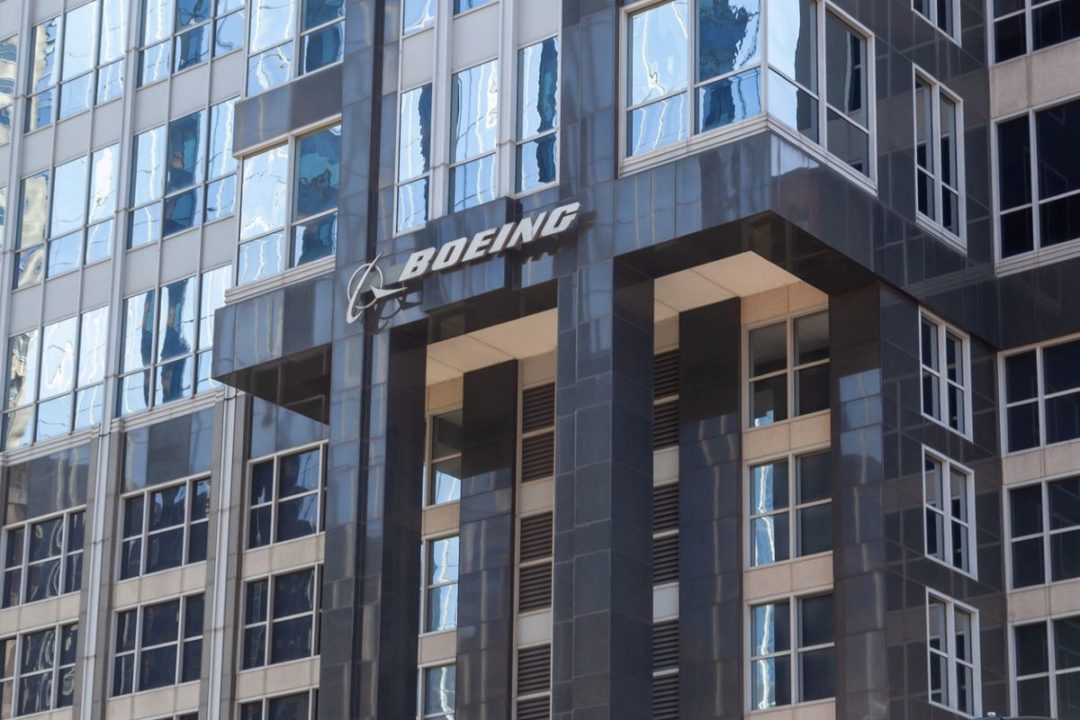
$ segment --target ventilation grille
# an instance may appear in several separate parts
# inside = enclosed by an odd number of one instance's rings
[[[674,350],[654,356],[654,398],[657,399],[678,394],[679,390],[679,350]]]
[[[553,513],[545,513],[521,518],[520,557],[520,562],[528,562],[550,557],[552,553]]]
[[[527,437],[522,440],[522,464],[521,473],[523,482],[549,477],[554,474],[554,432],[548,432],[538,435]]]
[[[661,532],[669,530],[677,530],[679,526],[679,487],[677,483],[655,487],[653,491],[653,532]]]
[[[550,697],[539,698],[517,702],[517,720],[548,720],[550,717]]]
[[[555,384],[549,384],[524,390],[522,394],[522,432],[527,433],[553,426],[555,417]]]
[[[679,698],[679,678],[677,674],[652,679],[652,720],[678,720]]]
[[[551,607],[552,603],[552,566],[550,562],[531,566],[521,567],[520,572],[518,612],[521,613],[539,609]]]
[[[677,620],[663,622],[653,625],[652,648],[653,668],[654,672],[671,669],[677,669],[679,656],[679,628]]]
[[[679,438],[678,418],[679,414],[679,404],[678,399],[661,403],[654,405],[653,431],[654,435],[654,449],[660,449],[677,445]]]
[[[537,693],[548,692],[550,688],[551,672],[551,646],[544,646],[519,650],[518,657],[517,680],[517,692],[519,696]]]
[[[679,577],[679,535],[670,535],[653,539],[653,584],[660,584],[677,581]]]

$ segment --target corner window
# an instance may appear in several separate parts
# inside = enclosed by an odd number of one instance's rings
[[[1069,717],[1077,707],[1076,698],[1080,697],[1080,616],[1069,616],[1014,626],[1013,631],[1013,655],[1015,672],[1014,711],[1022,716]]]
[[[340,61],[343,56],[345,3],[341,0],[279,0],[275,2],[259,2],[252,5],[248,50],[247,94],[250,96],[281,85],[295,77],[301,76]]]
[[[318,715],[317,711],[318,703],[318,689],[314,690],[241,703],[239,716],[240,720],[314,720]]]
[[[12,134],[12,127],[17,74],[16,65],[18,50],[18,35],[13,35],[0,40],[0,145],[10,142]],[[0,235],[4,224],[0,220]]]
[[[250,581],[245,584],[242,670],[306,658],[318,654],[318,612],[321,608],[321,574],[315,566],[298,571],[274,575],[268,578]]]
[[[499,91],[498,82],[499,64],[496,59],[486,63],[454,74],[452,78],[451,108],[449,205],[448,212],[454,212],[485,203],[495,199],[497,188],[497,149],[499,129]]]
[[[750,427],[760,427],[791,418],[829,409],[829,327],[827,310],[752,329],[748,336],[749,358],[749,411]]]
[[[456,666],[452,664],[443,666],[422,668],[422,694],[423,702],[421,718],[425,720],[454,720],[456,704]]]
[[[3,607],[6,608],[80,591],[83,572],[83,553],[85,534],[85,513],[82,508],[47,518],[9,526],[4,529],[5,544],[4,555]]]
[[[927,622],[928,686],[930,703],[967,715],[979,715],[981,710],[981,680],[979,656],[978,617],[975,611],[959,605],[950,599],[928,593]]]
[[[424,598],[425,616],[423,632],[435,632],[457,628],[458,600],[459,540],[457,536],[443,538],[430,540],[425,543],[423,561],[425,576]]]
[[[1005,440],[1008,452],[1080,439],[1080,339],[1041,346],[1005,356],[1003,363],[1006,432]]]
[[[322,529],[322,507],[325,495],[324,469],[322,465],[323,451],[322,446],[258,461],[252,464],[249,497],[248,549],[262,547],[272,543],[283,542],[315,534]]]
[[[913,0],[913,10],[958,43],[960,35],[959,29],[960,9],[959,0]]]
[[[4,717],[19,717],[72,706],[75,689],[75,667],[77,659],[78,624],[69,624],[36,631],[0,640],[0,651],[5,660],[0,672],[0,693],[3,697]]]
[[[750,471],[750,563],[754,568],[831,550],[832,528],[831,498],[832,494],[831,452],[824,452],[792,457],[752,467]]]
[[[971,575],[976,575],[977,550],[974,511],[974,484],[971,472],[941,456],[924,449],[923,492],[925,535],[925,555]]]
[[[1080,7],[1072,0],[1012,0],[1008,2],[993,2],[993,41],[995,62],[1002,62],[1029,52],[1059,44],[1080,36]]]
[[[204,561],[207,557],[210,478],[200,478],[127,496],[123,499],[122,538],[119,578],[123,580]]]
[[[112,697],[200,680],[204,615],[204,597],[201,593],[161,603],[139,607],[117,613],[115,632]]]
[[[948,427],[965,436],[969,435],[970,416],[969,343],[968,339],[949,326],[923,313],[920,319],[920,342],[922,401],[922,414]]]
[[[460,409],[431,417],[430,458],[428,466],[426,488],[427,505],[436,505],[460,500],[462,472],[461,461],[463,442],[462,412]]]
[[[517,131],[516,192],[527,192],[541,186],[552,183],[557,179],[558,139],[557,135],[559,103],[559,59],[560,39],[555,37],[519,50],[518,59],[518,86],[519,98]]]
[[[1015,589],[1080,578],[1080,476],[1009,489],[1009,538],[1011,549],[1012,588]]]
[[[835,615],[833,594],[787,599],[754,606],[750,610],[751,710],[760,710],[832,697],[835,693]]]
[[[915,106],[917,209],[918,215],[962,241],[964,236],[965,210],[964,206],[963,127],[962,103],[958,98],[929,77],[917,72],[915,78]]]
[[[998,202],[999,215],[998,230],[1000,256],[1002,260],[1028,253],[1051,248],[1080,239],[1080,163],[1080,144],[1076,140],[1080,127],[1080,99],[1027,114],[997,124]]]
[[[145,0],[142,4],[142,28],[139,58],[139,85],[143,86],[167,78],[171,73],[180,72],[208,61],[211,57],[225,54],[243,46],[244,18],[244,0]]]

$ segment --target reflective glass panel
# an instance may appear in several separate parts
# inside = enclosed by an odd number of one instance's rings
[[[45,326],[42,333],[42,353],[39,397],[43,399],[73,390],[75,381],[76,337],[78,326],[78,317],[73,317],[63,321]]]
[[[178,72],[197,65],[209,59],[210,55],[210,44],[212,33],[211,25],[207,24],[195,28],[177,37],[175,42],[174,63],[174,72]]]
[[[60,32],[60,18],[55,18],[35,26],[33,32],[31,50],[32,65],[31,72],[31,92],[37,92],[53,86],[57,82],[57,78],[54,74],[58,64],[57,52],[59,48]]]
[[[559,80],[559,38],[555,37],[522,49],[519,54],[519,83],[520,101],[518,121],[518,139],[525,139],[555,129],[558,123]]]
[[[12,408],[22,406],[34,401],[36,397],[38,374],[39,350],[38,351],[39,331],[37,329],[12,337],[9,341],[9,352],[6,408]]]
[[[492,154],[452,168],[450,180],[450,202],[449,207],[451,212],[461,210],[488,202],[495,198],[496,175],[497,171],[496,156]]]
[[[22,195],[19,231],[19,236],[16,243],[16,248],[25,248],[42,243],[45,239],[48,226],[49,173],[46,171],[22,180]]]
[[[173,0],[145,0],[143,20],[143,46],[150,45],[168,38],[173,32],[174,7]]]
[[[201,280],[202,286],[200,298],[199,349],[207,349],[213,345],[214,315],[216,310],[224,306],[225,291],[230,286],[231,276],[231,266],[225,266],[203,273]]]
[[[255,237],[279,228],[284,224],[287,205],[288,183],[287,179],[289,158],[288,147],[284,145],[253,156],[245,160],[243,170],[243,188],[241,199],[240,238],[245,239]]]
[[[97,103],[102,104],[118,98],[123,94],[125,62],[118,61],[102,67],[98,71]]]
[[[216,178],[237,171],[237,162],[233,154],[234,111],[235,99],[211,107],[211,118],[207,177]]]
[[[239,251],[237,281],[240,285],[251,282],[279,273],[286,267],[284,243],[285,237],[282,233],[278,232],[241,244]]]
[[[79,343],[78,383],[79,387],[100,382],[104,379],[108,333],[108,323],[109,307],[103,307],[83,313],[81,320],[81,329]]]
[[[296,173],[296,215],[299,218],[313,215],[337,207],[340,170],[340,161],[341,129],[339,125],[301,138],[297,142],[298,155]]]
[[[158,330],[159,336],[158,360],[163,361],[191,353],[195,340],[195,324],[196,278],[192,277],[165,286],[162,290]]]
[[[247,94],[253,95],[280,85],[286,82],[290,79],[293,52],[293,43],[290,42],[249,58]]]
[[[494,60],[455,74],[452,81],[451,132],[451,162],[460,162],[495,150],[498,138],[498,62]]]
[[[208,184],[206,192],[205,218],[206,222],[211,222],[231,215],[235,212],[236,192],[236,175],[231,175]]]
[[[760,94],[760,69],[754,69],[743,73],[719,80],[698,89],[698,117],[697,128],[698,132],[704,132],[761,114],[762,108]]]
[[[248,49],[252,54],[293,38],[295,31],[295,0],[256,0],[250,9],[251,15],[250,31]]]
[[[88,158],[84,156],[55,168],[50,233],[50,237],[57,237],[79,229],[85,224],[85,205],[87,182]]]
[[[807,0],[770,0],[768,7],[769,11],[768,44],[770,65],[812,93],[817,93],[817,21],[816,4]]]
[[[300,70],[300,74],[312,72],[342,59],[344,48],[344,22],[339,22],[306,35],[303,40],[302,60]]]
[[[132,195],[132,204],[138,206],[161,197],[163,184],[164,172],[167,167],[165,149],[166,128],[162,126],[138,135],[135,140],[135,154],[133,162]]]
[[[436,714],[453,713],[456,705],[456,665],[446,666],[426,669],[424,673],[424,704],[423,711],[425,715]]]
[[[826,13],[826,85],[827,101],[829,105],[863,127],[868,125],[866,114],[866,43],[864,38],[852,30],[832,13]]]
[[[338,217],[336,212],[328,215],[324,215],[312,221],[296,224],[294,228],[292,265],[297,266],[331,255],[335,251],[338,226]]]
[[[99,63],[106,64],[123,58],[126,41],[127,20],[126,3],[122,0],[102,0],[102,14],[101,33],[99,51]]]
[[[210,19],[213,12],[214,0],[175,0],[176,6],[176,30],[180,31],[184,28],[196,25]]]
[[[403,0],[402,12],[403,18],[403,34],[407,35],[433,26],[435,21],[436,5],[436,0]]]
[[[90,177],[88,223],[94,223],[113,217],[116,207],[117,184],[119,175],[119,145],[113,145],[98,150],[93,153]]]
[[[63,42],[62,80],[66,81],[92,71],[96,65],[97,15],[97,2],[90,2],[66,13],[65,22],[67,29]]]
[[[304,0],[304,8],[302,29],[309,30],[339,18],[345,17],[344,0]]]
[[[243,47],[245,27],[245,14],[241,12],[236,12],[217,20],[214,41],[214,55],[219,56],[239,49]]]
[[[757,63],[760,59],[760,23],[761,15],[760,0],[698,0],[698,81],[705,80]]]
[[[134,296],[125,300],[125,309],[122,366],[122,371],[127,371],[151,365],[153,358],[154,316],[155,290],[150,290],[142,294]]]
[[[80,265],[83,236],[81,232],[76,231],[75,233],[59,238],[50,241],[48,245],[48,255],[46,277],[52,278],[62,274],[76,270]]]
[[[488,4],[494,0],[454,0],[454,13],[457,14],[478,7]]]
[[[432,91],[430,84],[403,93],[401,97],[401,109],[399,134],[398,179],[402,182],[427,173],[430,167]]]
[[[630,155],[642,154],[685,139],[687,135],[687,98],[685,94],[678,95],[634,109],[630,114],[627,141]]]
[[[658,99],[670,93],[685,89],[688,83],[687,52],[689,20],[687,0],[673,0],[632,15],[629,21],[629,51],[630,55],[629,72],[629,97],[631,105],[637,105]]]
[[[205,154],[202,147],[205,125],[205,114],[201,111],[170,122],[168,129],[168,143],[166,154],[168,165],[166,172],[166,194],[202,182],[204,174],[204,160]]]

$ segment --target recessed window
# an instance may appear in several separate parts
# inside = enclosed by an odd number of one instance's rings
[[[121,580],[205,561],[207,556],[210,478],[200,478],[142,492],[124,497],[123,504],[121,556],[119,576]]]
[[[749,418],[751,427],[760,427],[791,418],[829,409],[829,336],[828,313],[824,311],[749,330]]]
[[[171,73],[182,71],[208,61],[211,57],[225,54],[244,46],[244,0],[145,0],[142,4],[142,28],[139,58],[139,86],[146,85],[167,78]]]
[[[975,534],[974,501],[974,483],[970,471],[937,454],[924,449],[924,494],[925,552],[928,556],[972,575],[976,574],[977,547]]]
[[[1012,588],[1019,588],[1080,578],[1080,476],[1035,484],[1009,490],[1009,536],[1011,547]]]
[[[964,435],[969,435],[970,417],[969,342],[967,338],[949,326],[923,313],[920,319],[920,344],[922,399],[922,414]]]
[[[517,129],[516,192],[526,192],[557,180],[558,162],[559,61],[560,42],[558,36],[519,50],[518,58],[518,108]]]
[[[453,720],[455,716],[456,700],[456,666],[452,664],[435,667],[430,667],[422,669],[423,699],[422,716],[423,720]]]
[[[832,697],[835,693],[835,612],[832,594],[787,599],[754,606],[750,609],[751,710],[760,710]]]
[[[78,632],[78,624],[69,624],[36,631],[0,640],[0,655],[6,659],[0,670],[0,695],[3,699],[3,717],[18,717],[72,706],[76,687],[75,672]]]
[[[325,492],[322,446],[258,461],[252,464],[249,499],[248,548],[255,548],[317,534],[321,530],[322,508]]]
[[[1016,684],[1014,690],[1015,703],[1014,708],[1018,715],[1067,718],[1074,714],[1080,694],[1080,616],[1071,616],[1014,626],[1013,631],[1013,647]]]
[[[428,505],[436,505],[460,500],[462,473],[462,452],[463,442],[462,411],[458,409],[445,413],[432,416],[430,423],[430,458],[427,471],[426,496]]]
[[[913,7],[916,12],[951,38],[959,42],[959,34],[960,5],[959,0],[913,0]]]
[[[928,685],[930,702],[966,715],[979,715],[981,708],[981,683],[978,632],[978,617],[976,612],[961,606],[949,599],[930,594],[928,598],[927,621]]]
[[[80,591],[83,572],[83,552],[85,536],[85,510],[79,509],[47,518],[5,527],[3,604],[5,608]]]
[[[961,240],[964,236],[965,208],[963,153],[963,118],[961,101],[937,82],[920,73],[915,74],[915,133],[917,204],[917,214]]]
[[[824,452],[795,456],[752,467],[750,471],[750,490],[749,517],[751,566],[761,566],[828,551],[832,549],[832,493],[831,452]]]
[[[998,201],[999,213],[998,231],[1000,258],[1005,259],[1058,246],[1080,238],[1080,141],[1080,99],[1027,114],[997,124]]]
[[[994,53],[995,61],[1000,62],[1064,42],[1080,36],[1080,8],[1074,0],[1011,0],[1007,2],[992,2],[994,16],[993,29]]]
[[[1008,355],[1003,360],[1003,368],[1007,450],[1011,452],[1074,440],[1080,437],[1080,340],[1050,344]]]
[[[244,597],[244,618],[242,670],[310,657],[318,653],[318,612],[321,608],[320,585],[320,574],[314,566],[298,571],[280,574],[246,583]]]
[[[116,696],[200,680],[204,613],[204,598],[202,593],[183,598],[118,612],[115,634],[112,696]]]
[[[424,599],[425,613],[424,632],[435,632],[457,628],[458,603],[459,537],[453,536],[426,541],[424,548],[424,559],[425,576]]]
[[[318,715],[318,689],[315,690],[246,702],[240,705],[240,720],[314,720]]]
[[[280,2],[252,2],[248,52],[247,95],[253,95],[286,83],[290,80],[340,61],[343,56],[345,3],[341,0],[284,0]]]

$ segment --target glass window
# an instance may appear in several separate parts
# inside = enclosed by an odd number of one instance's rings
[[[456,700],[456,666],[452,664],[443,666],[423,668],[423,701],[422,716],[425,720],[442,718],[448,720],[452,720],[455,716]]]
[[[240,215],[240,236],[241,244],[238,283],[243,284],[280,272],[284,267],[281,229],[285,224],[288,205],[288,178],[289,146],[282,145],[244,159]],[[266,243],[247,248],[258,248],[259,253],[245,253],[245,245],[253,240],[260,241],[274,241],[275,248]]]
[[[345,5],[343,0],[304,0],[303,15],[301,25],[301,62],[297,74],[302,75],[322,68],[339,61],[343,58]]]
[[[963,237],[962,175],[960,162],[962,121],[960,102],[939,84],[918,74],[915,81],[916,127],[917,206],[919,214],[957,237]]]
[[[122,538],[119,578],[122,580],[203,561],[207,555],[210,478],[199,478],[127,496],[123,501]]]
[[[976,574],[977,547],[975,533],[974,510],[974,483],[969,471],[936,454],[924,450],[924,493],[925,551],[926,555],[972,575]]]
[[[686,0],[672,0],[635,13],[629,17],[628,65],[627,155],[639,155],[687,138],[687,100],[689,44],[689,12]]]
[[[759,427],[793,417],[821,411],[829,408],[829,339],[828,312],[822,311],[817,313],[749,330],[750,427]]]
[[[336,244],[338,195],[340,179],[340,162],[341,128],[339,124],[329,128],[301,137],[297,140],[297,164],[295,178],[292,266],[298,266],[334,254]]]
[[[449,630],[457,627],[457,590],[459,555],[459,537],[453,536],[425,542],[425,553],[424,562],[426,569],[425,595],[426,617],[424,628],[425,632]]]
[[[968,339],[958,334],[954,329],[922,313],[920,321],[920,343],[922,398],[922,414],[966,436],[969,431],[970,403],[969,358]]]
[[[0,39],[0,146],[11,141],[14,101],[17,89],[16,85],[17,81],[16,63],[18,54],[18,35],[12,36]],[[2,235],[3,222],[0,218],[0,235]],[[0,203],[0,212],[2,212],[2,203]]]
[[[750,607],[751,630],[751,711],[832,697],[835,692],[835,614],[832,594],[788,599]]]
[[[454,212],[485,203],[495,199],[497,181],[496,152],[498,140],[498,60],[492,61],[454,74],[452,80],[450,153],[451,162],[449,211]]]
[[[252,462],[250,470],[248,548],[261,547],[276,542],[282,542],[315,534],[321,530],[321,513],[325,492],[325,475],[323,467],[324,447],[319,447]]]
[[[1080,478],[1067,478],[1011,489],[1009,493],[1009,533],[1012,556],[1012,588],[1019,588],[1067,580],[1080,577]]]
[[[112,697],[190,682],[198,681],[201,675],[202,641],[204,618],[204,597],[201,593],[161,603],[139,607],[117,613],[116,620]]]
[[[1013,647],[1016,684],[1014,691],[1016,709],[1021,715],[1068,718],[1074,715],[1080,684],[1080,616],[1067,616],[1013,627]]]
[[[486,5],[494,1],[495,0],[454,0],[454,14],[458,14],[472,9]]]
[[[71,706],[75,688],[75,666],[77,654],[78,624],[69,624],[40,630],[0,640],[0,650],[5,660],[0,675],[0,690],[3,694],[3,713],[5,717],[28,715]]]
[[[959,0],[913,0],[913,6],[916,12],[925,18],[943,32],[958,42],[960,34],[959,29]]]
[[[341,0],[268,0],[252,6],[252,21],[250,26],[248,50],[251,54],[248,61],[247,94],[252,95],[280,85],[294,77],[318,70],[342,59],[344,47],[344,25],[345,3]],[[297,39],[297,26],[301,33]]]
[[[143,0],[143,26],[139,59],[139,85],[146,85],[167,78],[171,73],[179,72],[206,62],[213,55],[222,54],[236,48],[226,47],[215,41],[223,28],[243,23],[243,0],[216,3],[212,0]]]
[[[1005,356],[1003,363],[1007,450],[1011,452],[1080,438],[1080,361],[1080,341],[1075,340],[1036,348]]]
[[[311,691],[247,702],[240,705],[240,720],[312,720],[317,717],[318,689]]]
[[[1000,1],[993,3],[994,21],[993,25],[994,55],[996,62],[1002,62],[1034,50],[1038,50],[1058,44],[1080,36],[1080,9],[1074,0],[1010,0],[1006,2]]]
[[[981,694],[980,690],[981,678],[978,659],[975,653],[978,646],[978,618],[976,613],[961,607],[951,600],[931,594],[928,598],[927,627],[928,669],[930,702],[970,716],[980,714]]]
[[[318,653],[318,612],[320,608],[320,574],[314,566],[298,571],[247,582],[245,586],[242,670],[309,657]]]
[[[831,550],[832,526],[831,503],[832,488],[831,477],[831,453],[827,452],[799,456],[752,467],[750,471],[751,493],[749,506],[750,520],[750,549],[751,565],[756,567]],[[789,472],[794,465],[795,473]]]
[[[518,66],[519,74],[518,85],[519,99],[517,133],[517,169],[516,190],[522,193],[557,180],[558,155],[559,50],[561,41],[556,37],[519,50]]]
[[[398,177],[396,230],[402,232],[422,226],[428,221],[429,199],[429,185],[431,162],[431,132],[432,86],[428,84],[401,94],[398,139]]]
[[[3,607],[13,607],[25,602],[33,602],[81,590],[83,564],[84,526],[84,509],[76,509],[54,516],[9,526],[4,529],[5,541]]]
[[[428,504],[435,505],[460,500],[461,486],[461,458],[463,437],[462,432],[462,413],[460,409],[432,417],[430,422],[431,432],[431,443],[426,494]]]
[[[403,20],[402,35],[408,35],[434,26],[436,13],[436,0],[403,0],[402,7],[402,16]]]

